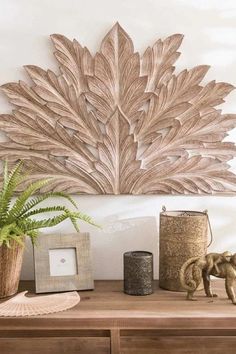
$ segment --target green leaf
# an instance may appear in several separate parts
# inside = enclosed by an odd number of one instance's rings
[[[7,162],[4,166],[4,181],[2,190],[0,194],[0,226],[4,225],[4,224],[6,220],[11,200],[14,192],[19,183],[22,182],[23,178],[22,173],[22,162],[19,162],[11,172],[9,176],[8,175],[8,171]]]
[[[49,227],[55,226],[63,221],[68,218],[68,214],[67,213],[63,213],[63,214],[50,218],[37,221],[38,220],[25,219],[23,220],[19,219],[17,223],[19,226],[19,227],[23,229],[26,234],[28,234],[28,231]]]
[[[34,197],[25,204],[22,210],[18,216],[22,216],[34,207],[40,203],[51,197],[59,197],[64,198],[69,201],[72,205],[76,207],[77,210],[77,205],[75,201],[68,195],[62,192],[51,192],[42,195],[36,196]]]
[[[73,214],[75,215],[76,219],[79,219],[83,221],[99,228],[101,228],[101,226],[100,226],[94,222],[92,218],[89,216],[80,212],[74,212]]]
[[[25,219],[31,216],[48,212],[55,212],[62,211],[70,213],[68,209],[64,206],[48,206],[50,207],[45,207],[32,210],[19,217],[19,219]]]
[[[29,236],[33,245],[37,244],[36,243],[37,237],[39,233],[39,231],[37,230],[31,230],[27,232],[27,236]]]
[[[6,225],[0,229],[0,247],[2,244],[6,244],[9,248],[11,245],[11,240],[14,240],[20,244],[25,244],[23,243],[24,231],[20,227],[15,224],[17,223],[11,223],[13,224]]]
[[[51,227],[55,226],[67,219],[70,219],[75,229],[79,232],[78,220],[82,220],[95,226],[97,226],[89,216],[77,211],[71,211],[63,205],[49,206],[34,209],[35,206],[51,197],[60,197],[69,201],[73,206],[77,208],[77,205],[73,198],[62,192],[52,192],[37,196],[32,197],[33,194],[41,188],[48,184],[53,179],[43,179],[35,182],[28,186],[18,197],[10,210],[10,203],[14,192],[19,183],[21,183],[25,176],[22,172],[22,166],[23,162],[19,162],[12,171],[8,174],[7,160],[4,167],[4,178],[2,190],[0,193],[0,246],[4,244],[8,247],[11,247],[12,241],[17,242],[22,245],[24,244],[24,238],[27,234],[31,239],[32,243],[35,243],[38,235],[38,230],[42,228]],[[31,217],[40,214],[48,212],[60,212],[62,214],[40,220],[32,220]]]
[[[23,209],[25,204],[27,201],[36,191],[49,183],[51,179],[43,179],[38,181],[37,181],[28,186],[26,190],[18,197],[10,211],[9,211],[6,223],[10,223],[16,219],[21,213]]]

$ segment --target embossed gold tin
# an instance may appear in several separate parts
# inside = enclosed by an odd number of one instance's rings
[[[189,211],[166,211],[165,207],[163,207],[163,212],[160,213],[160,232],[159,255],[159,286],[162,288],[173,291],[185,291],[181,286],[179,278],[179,273],[182,265],[191,257],[197,257],[205,255],[207,250],[208,228],[208,216],[207,212]]]

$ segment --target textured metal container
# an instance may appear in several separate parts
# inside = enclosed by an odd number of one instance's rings
[[[164,211],[160,213],[160,239],[159,246],[160,244],[159,255],[159,284],[161,288],[173,291],[185,291],[181,286],[179,278],[179,274],[181,267],[189,258],[201,256],[205,255],[207,250],[208,224],[208,217],[207,212],[187,211],[167,211],[163,208]]]
[[[136,251],[132,252],[128,252],[124,253],[124,292],[130,295],[147,295],[153,293],[153,254],[149,252],[143,251]]]

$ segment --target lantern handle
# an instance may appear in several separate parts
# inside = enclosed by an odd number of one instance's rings
[[[209,230],[210,232],[210,236],[211,236],[209,244],[208,243],[207,248],[212,244],[213,240],[213,234],[211,225],[210,220],[208,214],[208,210],[204,210],[203,213],[206,214],[208,223]]]

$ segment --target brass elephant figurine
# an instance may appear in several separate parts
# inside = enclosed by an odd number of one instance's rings
[[[225,278],[225,287],[227,295],[234,305],[236,305],[236,299],[233,286],[235,282],[236,278],[236,253],[232,255],[229,251],[222,253],[210,253],[205,256],[192,258],[185,262],[182,267],[180,273],[180,281],[183,288],[187,290],[187,300],[194,300],[194,294],[203,279],[204,289],[207,297],[216,297],[217,295],[212,293],[210,281],[210,274],[218,278]]]

